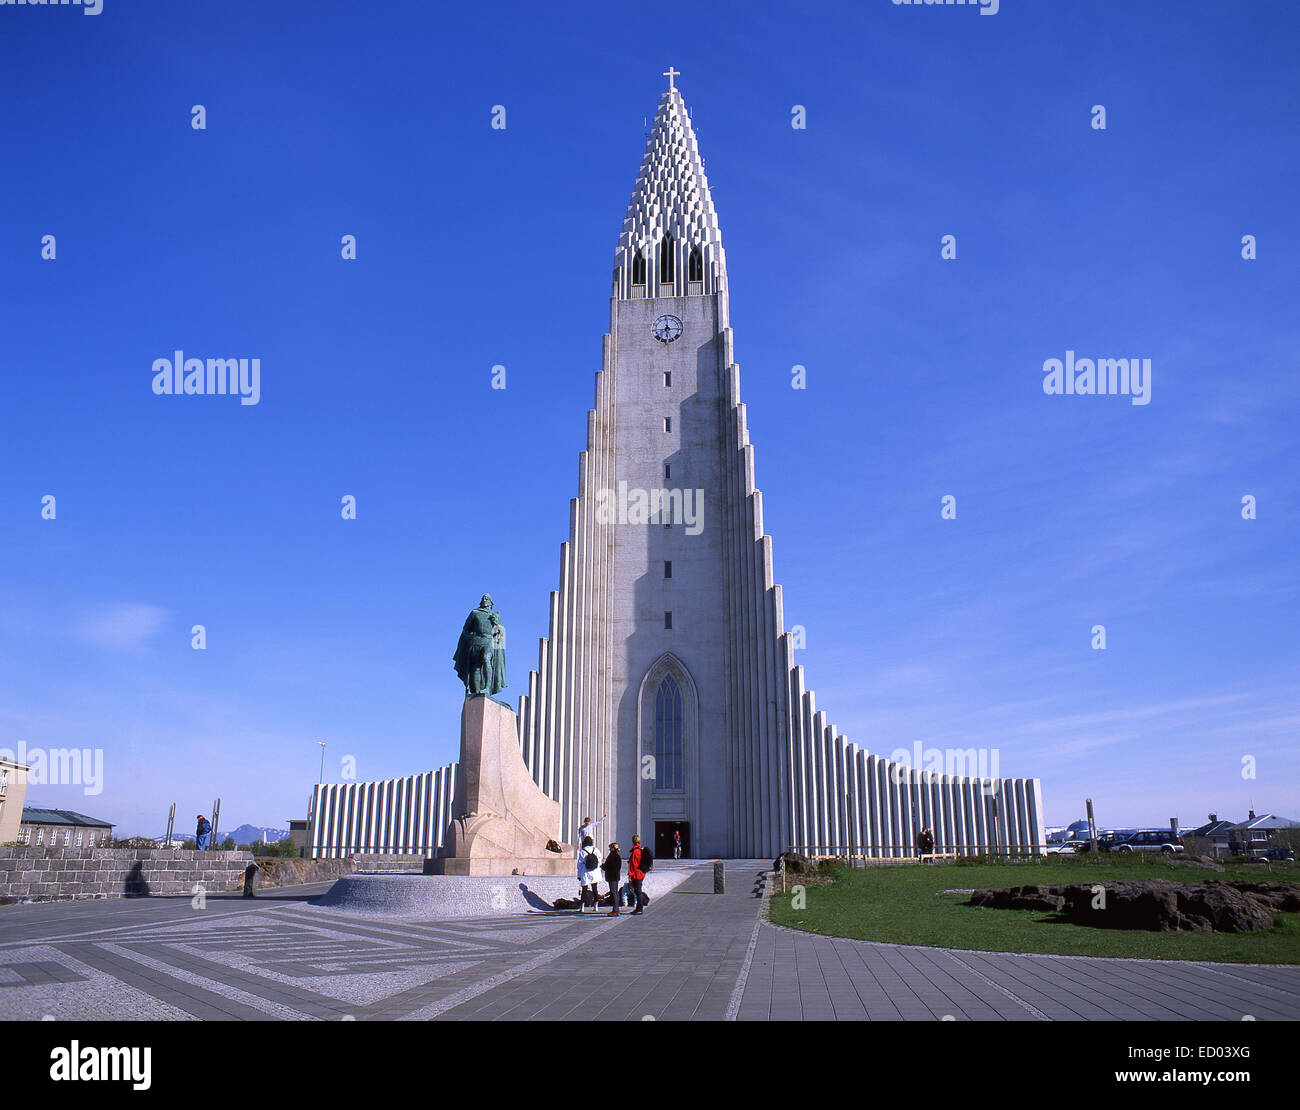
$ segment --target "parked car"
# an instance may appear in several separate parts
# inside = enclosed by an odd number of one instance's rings
[[[1250,852],[1250,858],[1262,860],[1276,860],[1295,861],[1297,857],[1293,850],[1286,848],[1274,848],[1270,849],[1260,850]]]
[[[1181,837],[1171,833],[1169,829],[1156,830],[1139,830],[1126,837],[1119,838],[1110,844],[1107,850],[1123,854],[1147,851],[1159,851],[1167,855],[1185,851]]]
[[[1074,839],[1065,841],[1056,842],[1048,846],[1046,850],[1046,854],[1067,855],[1073,855],[1087,851],[1088,841]]]
[[[1108,851],[1115,843],[1128,837],[1138,831],[1131,829],[1113,830],[1101,833],[1097,836],[1096,843],[1098,851]],[[1083,853],[1090,851],[1089,841],[1084,840],[1078,852]]]

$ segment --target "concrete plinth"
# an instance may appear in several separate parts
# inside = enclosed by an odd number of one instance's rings
[[[503,917],[532,913],[578,916],[576,910],[556,911],[551,906],[557,898],[574,898],[579,890],[576,875],[483,877],[442,875],[352,875],[341,877],[328,892],[310,903],[322,911],[413,920],[462,920],[473,917]],[[642,886],[653,902],[649,913],[659,912],[653,901],[672,891],[696,871],[692,866],[652,871]],[[603,881],[600,885],[602,895],[606,889]]]
[[[430,858],[425,861],[423,873],[427,875],[466,876],[554,876],[576,874],[576,862],[571,856],[549,853],[543,858],[512,858],[507,861],[510,871],[503,870],[503,863],[501,857],[482,857]]]
[[[438,857],[425,861],[424,874],[469,876],[562,875],[575,871],[574,850],[563,844],[560,853],[546,851],[547,841],[558,838],[561,807],[536,785],[522,760],[515,713],[508,707],[485,696],[466,699],[462,715],[460,755],[452,812],[457,815],[450,824]]]

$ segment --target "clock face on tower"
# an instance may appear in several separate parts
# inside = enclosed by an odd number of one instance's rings
[[[682,321],[674,315],[661,315],[654,321],[654,337],[665,344],[675,341],[682,334],[683,326]]]

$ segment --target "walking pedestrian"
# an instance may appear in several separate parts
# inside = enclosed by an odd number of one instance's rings
[[[583,837],[578,863],[578,878],[580,885],[579,911],[582,912],[589,903],[593,908],[598,906],[598,889],[597,885],[601,875],[599,858],[593,850],[594,844],[591,836]]]
[[[619,885],[622,867],[622,858],[617,842],[611,842],[607,856],[603,863],[602,868],[610,893],[612,907],[609,916],[619,916]]]
[[[677,860],[681,860],[681,854],[682,842],[680,829],[675,829],[673,835],[673,858]]]

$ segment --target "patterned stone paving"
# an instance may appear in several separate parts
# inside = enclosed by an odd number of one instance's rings
[[[232,904],[209,898],[207,908],[193,911],[186,899],[136,903],[143,921],[53,938],[45,944],[12,939],[0,919],[0,1018],[146,1018],[355,1019],[407,1017],[441,999],[563,949],[606,925],[605,918],[541,913],[513,919],[480,919],[434,924],[375,922],[273,898]]]
[[[692,868],[685,882],[637,918],[548,912],[437,923],[350,916],[308,903],[324,886],[275,892],[255,901],[213,895],[198,909],[187,898],[13,906],[0,910],[0,1019],[287,1020],[499,1019],[702,1020],[995,1020],[1300,1019],[1300,967],[1266,967],[1016,955],[888,945],[816,936],[773,927],[761,918],[761,861],[728,861],[726,895],[713,895],[711,869]]]

